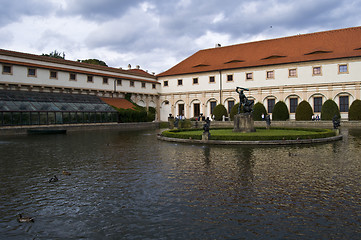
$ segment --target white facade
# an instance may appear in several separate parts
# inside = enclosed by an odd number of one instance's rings
[[[222,103],[227,109],[229,100],[235,104],[239,102],[238,95],[235,90],[237,86],[250,89],[245,92],[246,96],[256,102],[261,102],[267,109],[268,105],[268,99],[275,99],[275,104],[279,101],[284,101],[290,110],[290,99],[297,99],[298,104],[304,100],[308,101],[313,108],[314,106],[314,98],[321,97],[323,103],[328,99],[333,99],[338,105],[340,96],[348,97],[348,106],[356,99],[360,99],[361,69],[361,58],[347,58],[342,59],[309,62],[240,69],[224,70],[216,72],[210,72],[172,76],[159,77],[158,79],[162,86],[160,98],[160,106],[161,120],[165,121],[169,114],[179,115],[179,105],[184,103],[184,116],[187,118],[197,117],[194,111],[194,104],[200,104],[200,111],[206,116],[211,117],[211,102]],[[320,67],[321,74],[313,74],[314,68]],[[347,112],[341,112],[341,117],[346,119],[348,116]],[[267,72],[273,72],[273,77],[267,79]],[[291,120],[295,118],[295,114],[291,112],[290,115]],[[194,78],[198,78],[198,83],[193,83]],[[232,80],[228,80],[228,76],[232,76]],[[168,82],[168,86],[165,86],[164,82]],[[209,81],[214,77],[214,82]],[[315,111],[315,114],[320,114],[320,112]],[[342,71],[347,70],[344,72],[340,72],[340,67]],[[250,79],[246,78],[247,74]]]
[[[84,94],[91,94],[103,97],[111,97],[124,98],[126,94],[131,94],[132,100],[142,106],[149,107],[157,107],[158,99],[158,94],[160,90],[160,85],[157,81],[155,76],[145,73],[139,73],[126,70],[97,66],[59,59],[54,59],[47,57],[33,55],[14,52],[4,50],[0,50],[0,89],[32,91],[58,92]]]

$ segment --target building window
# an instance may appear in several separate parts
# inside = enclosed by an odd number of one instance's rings
[[[229,100],[228,103],[228,113],[230,113],[232,108],[233,107],[235,102],[233,101],[235,100]]]
[[[163,86],[168,86],[168,81],[164,81],[163,84]]]
[[[11,75],[12,73],[12,66],[7,65],[3,65],[3,69],[2,72],[3,74],[7,74]]]
[[[296,109],[298,105],[298,98],[291,98],[289,99],[290,103],[290,113],[295,113],[296,111]]]
[[[192,116],[197,117],[200,115],[200,103],[195,103],[193,104],[194,110],[194,115]]]
[[[141,85],[142,88],[146,88],[146,83],[144,82],[142,82]]]
[[[118,86],[122,85],[122,80],[121,79],[117,79],[116,82],[116,83]]]
[[[178,86],[184,85],[183,84],[183,80],[182,79],[178,79]]]
[[[217,102],[216,101],[212,101],[211,100],[210,105],[211,114],[213,114],[213,111],[215,107]]]
[[[36,69],[34,68],[28,68],[28,76],[35,77],[36,77]]]
[[[215,76],[210,76],[209,79],[209,83],[215,83]]]
[[[53,79],[57,79],[57,72],[55,71],[50,71],[50,78]]]
[[[130,87],[134,87],[135,85],[134,81],[130,81]]]
[[[233,81],[233,75],[231,74],[229,75],[227,75],[227,81],[230,82],[228,81]]]
[[[253,73],[246,73],[246,80],[253,80]]]
[[[74,73],[70,73],[69,76],[69,80],[74,81],[76,81],[76,74]]]
[[[314,112],[321,112],[322,106],[322,97],[315,97],[313,98],[314,106]]]
[[[198,84],[198,78],[193,78],[193,84]]]
[[[337,67],[339,67],[339,73],[342,74],[348,73],[348,65],[346,64],[341,64]]]
[[[268,113],[272,113],[275,103],[275,99],[268,99],[267,101]]]
[[[266,78],[269,79],[274,79],[274,71],[273,70],[271,71],[267,71],[266,74]]]
[[[340,112],[348,112],[349,108],[349,96],[340,96],[339,98],[339,102]]]
[[[156,89],[156,84],[152,84],[152,89]]]
[[[289,69],[289,77],[297,77],[297,69]]]
[[[322,74],[321,67],[313,67],[313,75],[321,75]]]
[[[93,76],[87,76],[87,82],[93,82]]]
[[[180,116],[184,116],[184,104],[178,104],[178,115]]]
[[[103,84],[108,84],[108,82],[109,82],[107,77],[103,77]]]

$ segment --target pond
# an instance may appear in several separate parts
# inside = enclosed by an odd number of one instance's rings
[[[344,129],[345,138],[341,141],[325,144],[294,146],[266,147],[189,145],[157,141],[156,136],[159,130],[130,132],[106,131],[71,132],[65,135],[37,135],[0,137],[0,239],[232,239],[361,239],[361,233],[361,129]],[[35,223],[17,223],[18,213],[34,217]],[[55,175],[59,178],[59,182],[49,183],[49,179]],[[70,176],[62,175],[63,170],[71,172]]]

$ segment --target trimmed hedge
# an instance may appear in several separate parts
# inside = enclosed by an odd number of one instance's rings
[[[256,121],[261,121],[265,119],[262,119],[262,115],[263,113],[265,117],[267,114],[266,108],[265,107],[262,103],[258,102],[254,105],[253,118]]]
[[[257,128],[257,131],[252,133],[245,133],[233,132],[233,129],[210,129],[211,136],[211,140],[236,141],[249,141],[282,140],[311,139],[331,137],[337,135],[334,131],[330,129],[321,129],[287,128],[272,128],[271,130],[267,130],[264,128]],[[162,132],[163,136],[172,138],[189,139],[201,140],[203,131],[198,129],[182,130],[176,129]]]
[[[275,105],[272,112],[272,120],[277,121],[285,121],[289,119],[289,112],[287,106],[283,101],[280,101],[275,104]]]
[[[321,112],[321,120],[332,120],[335,114],[338,118],[340,118],[340,113],[339,109],[337,105],[333,100],[329,99],[330,100],[326,100],[324,104],[322,105]]]
[[[234,105],[231,110],[230,115],[231,120],[234,120],[234,117],[237,113],[238,115],[238,108],[240,103],[238,103]],[[241,107],[241,113],[243,113],[243,107]]]
[[[297,106],[296,110],[295,117],[297,121],[308,121],[312,120],[313,112],[311,105],[306,101],[304,100]]]
[[[361,100],[356,99],[351,105],[349,109],[349,111],[348,116],[349,120],[361,120]]]
[[[223,116],[224,114],[224,116],[228,116],[227,111],[224,105],[220,104],[218,104],[218,106],[217,104],[213,110],[213,114],[215,118],[215,120],[220,121],[222,120]]]

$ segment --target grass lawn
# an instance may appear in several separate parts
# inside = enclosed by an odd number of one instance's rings
[[[211,136],[210,140],[228,140],[249,141],[272,140],[289,140],[304,139],[323,138],[328,137],[335,136],[335,132],[329,129],[299,129],[281,128],[269,129],[257,128],[255,132],[247,133],[233,132],[233,129],[211,129],[210,132]],[[183,129],[185,130],[171,130],[165,131],[161,134],[167,137],[179,138],[188,139],[201,139],[203,130]]]

